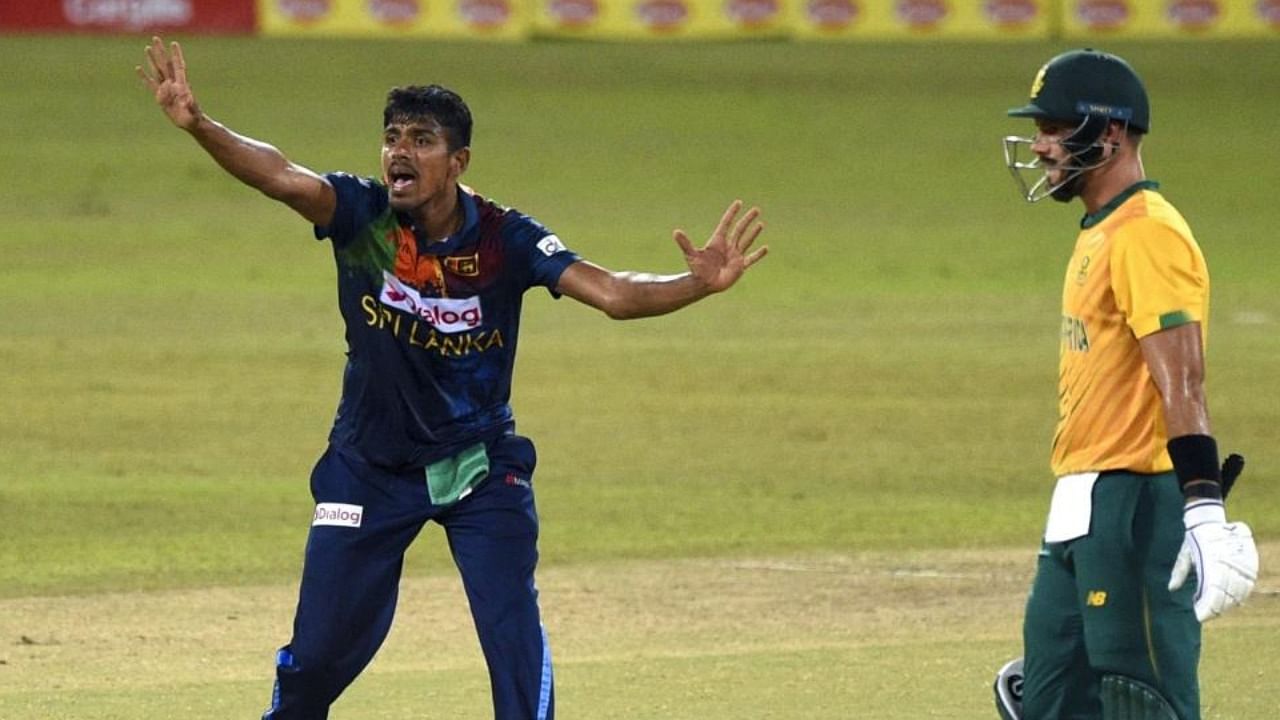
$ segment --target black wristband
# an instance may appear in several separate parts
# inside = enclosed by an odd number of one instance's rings
[[[1185,435],[1168,440],[1167,447],[1184,497],[1218,499],[1222,499],[1221,473],[1216,442],[1210,435]]]

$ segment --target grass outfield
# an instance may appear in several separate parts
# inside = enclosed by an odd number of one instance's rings
[[[946,718],[956,720],[994,719],[989,687],[996,667],[1014,651],[1034,547],[1011,550],[893,552],[582,563],[548,567],[541,572],[541,597],[556,659],[558,717],[606,720],[704,720],[708,718],[764,718],[817,720]],[[258,717],[268,700],[271,655],[262,646],[289,624],[294,588],[280,584],[255,587],[215,588],[0,600],[0,632],[17,640],[1,650],[0,717],[118,720],[172,716],[203,718]],[[490,717],[485,671],[457,581],[447,574],[406,579],[395,629],[371,667],[335,705],[334,717],[350,720],[415,717],[483,720]],[[1255,649],[1280,640],[1280,587],[1264,584],[1253,603],[1212,625],[1202,666],[1205,720],[1274,718],[1275,666]],[[1280,543],[1263,546],[1264,556],[1276,556]]]
[[[1003,117],[1057,45],[634,45],[275,41],[195,38],[184,41],[193,85],[210,115],[316,169],[376,173],[382,98],[389,85],[438,81],[460,90],[477,118],[468,183],[539,218],[583,255],[613,269],[679,270],[672,227],[703,236],[736,196],[763,206],[771,255],[738,289],[669,318],[621,324],[535,291],[527,300],[514,400],[521,431],[538,441],[545,611],[557,642],[560,706],[564,717],[972,718],[985,710],[989,671],[1015,650],[1021,598],[1051,485],[1045,458],[1055,412],[1058,295],[1079,206],[1024,206],[1003,166],[998,138],[1026,127]],[[0,399],[0,718],[152,718],[172,699],[200,717],[251,716],[264,700],[272,648],[284,641],[310,509],[306,478],[333,417],[343,359],[331,258],[299,218],[229,179],[164,118],[133,75],[143,39],[0,38],[12,81],[0,84],[0,220]],[[1153,134],[1143,151],[1148,172],[1189,218],[1213,270],[1214,292],[1208,387],[1217,435],[1251,461],[1233,508],[1265,540],[1280,537],[1274,380],[1280,373],[1280,243],[1279,166],[1269,160],[1280,96],[1280,43],[1151,43],[1114,46],[1143,72],[1153,97]],[[449,717],[485,717],[484,679],[462,616],[440,650],[422,642],[439,630],[431,598],[409,601],[386,652],[340,706],[351,719],[418,715],[426,705]],[[1275,709],[1256,688],[1275,687],[1280,663],[1254,652],[1247,686],[1230,660],[1244,648],[1280,640],[1266,544],[1262,589],[1252,607],[1206,633],[1206,717],[1269,720]],[[947,582],[886,589],[863,576],[883,579],[916,556],[940,573],[1004,578],[979,593]],[[410,588],[456,588],[438,532],[429,531],[409,557]],[[714,573],[737,564],[819,567],[816,571],[740,573],[717,584]],[[695,623],[712,601],[731,621]],[[900,612],[910,621],[869,626],[867,617]],[[806,613],[816,596],[829,611]]]

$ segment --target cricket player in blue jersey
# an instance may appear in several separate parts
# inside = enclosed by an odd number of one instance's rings
[[[666,314],[732,286],[767,250],[751,248],[763,228],[757,211],[732,202],[703,248],[695,247],[680,229],[673,234],[689,270],[676,276],[611,271],[581,259],[534,219],[490,201],[458,183],[470,160],[471,113],[458,95],[437,85],[393,88],[384,108],[380,179],[337,173],[321,175],[290,161],[271,145],[237,134],[203,113],[188,83],[181,47],[153,38],[138,73],[172,123],[190,134],[218,164],[237,179],[292,208],[315,226],[315,236],[332,242],[348,352],[341,399],[327,448],[310,477],[315,504],[291,641],[278,651],[275,690],[264,720],[316,720],[328,717],[329,707],[372,659],[391,626],[404,553],[427,520],[443,525],[465,589],[490,675],[496,720],[547,720],[555,716],[551,656],[540,618],[534,577],[538,524],[531,481],[537,459],[532,442],[515,434],[509,397],[523,291],[536,285],[572,298],[618,319]]]

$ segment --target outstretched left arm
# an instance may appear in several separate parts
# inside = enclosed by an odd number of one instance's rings
[[[567,268],[561,276],[556,288],[558,292],[600,310],[616,320],[654,316],[675,311],[707,296],[728,289],[754,264],[767,254],[767,246],[748,252],[763,229],[758,208],[750,208],[741,218],[737,217],[742,208],[742,201],[736,201],[728,207],[707,243],[701,248],[695,248],[683,230],[676,229],[672,236],[684,255],[689,271],[676,275],[661,275],[631,272],[612,272],[590,262],[580,261]]]

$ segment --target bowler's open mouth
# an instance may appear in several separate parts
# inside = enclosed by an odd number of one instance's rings
[[[394,169],[388,172],[388,178],[392,191],[397,192],[403,192],[417,181],[416,175],[407,170],[401,169]]]

